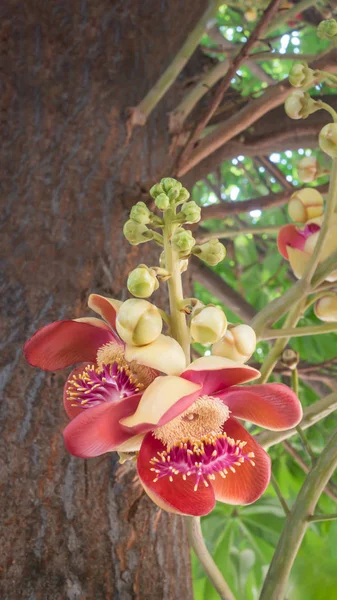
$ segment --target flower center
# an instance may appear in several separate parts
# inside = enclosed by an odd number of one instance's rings
[[[99,367],[117,362],[120,366],[129,372],[144,388],[148,387],[158,374],[154,370],[143,365],[139,365],[134,361],[128,362],[125,358],[123,345],[113,342],[109,342],[98,349],[96,361]]]
[[[205,436],[211,435],[215,436],[222,433],[222,426],[229,417],[230,412],[228,408],[220,399],[209,396],[202,396],[196,401],[183,413],[165,425],[154,430],[154,436],[167,446],[172,446],[181,440],[186,438],[192,443],[196,442]]]
[[[151,468],[155,475],[154,482],[164,477],[168,477],[170,482],[173,482],[175,476],[181,475],[184,480],[193,475],[195,476],[195,483],[194,490],[196,492],[201,481],[207,488],[209,485],[209,480],[215,480],[215,474],[219,474],[222,478],[226,478],[229,470],[235,474],[236,470],[235,467],[240,467],[245,461],[249,461],[255,467],[253,452],[245,453],[242,451],[247,442],[232,439],[224,433],[216,436],[210,435],[204,437],[196,442],[191,442],[190,439],[184,439],[177,443],[165,451],[160,452],[150,460]]]
[[[88,365],[81,374],[75,375],[68,381],[66,390],[67,398],[70,402],[72,406],[84,408],[91,408],[104,402],[116,401],[134,394],[142,388],[143,384],[137,382],[127,368],[121,366],[116,362],[105,365],[104,362],[101,367],[95,367],[95,365]]]
[[[318,224],[314,223],[311,223],[307,225],[306,224],[303,230],[298,229],[299,234],[306,239],[315,233],[316,233],[320,230],[320,226]]]

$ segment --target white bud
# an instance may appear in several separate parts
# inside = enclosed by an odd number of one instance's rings
[[[190,325],[190,329],[192,337],[195,341],[205,345],[215,344],[225,333],[227,326],[227,321],[226,316],[222,310],[218,307],[210,306],[206,306],[194,312]]]
[[[316,302],[314,310],[316,315],[321,321],[330,322],[337,322],[337,295],[330,296],[328,295],[321,298]]]
[[[240,325],[235,325],[228,329],[221,341],[213,345],[212,350],[212,355],[220,356],[231,359],[240,363],[246,362],[251,356],[255,350],[256,346],[256,335],[254,330],[249,326],[245,324],[238,324]]]
[[[123,303],[119,310],[116,321],[116,325],[117,331],[122,340],[128,344],[139,346],[150,344],[158,338],[162,330],[162,319],[157,307],[145,300],[137,299],[129,299]]]

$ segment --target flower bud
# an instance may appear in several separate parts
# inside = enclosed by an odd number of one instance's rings
[[[282,352],[281,359],[281,363],[286,367],[292,370],[296,369],[297,366],[299,361],[299,355],[296,351],[291,348],[287,348]]]
[[[150,216],[151,214],[149,210],[144,202],[137,202],[132,208],[130,214],[130,219],[140,224],[145,225],[149,223],[150,221]]]
[[[296,222],[305,223],[310,220],[322,216],[324,211],[324,203],[323,198],[317,190],[313,188],[304,188],[293,193],[288,204],[288,211],[290,218]]]
[[[179,194],[178,198],[176,200],[176,205],[181,204],[189,199],[190,195],[190,194],[186,188],[182,187]]]
[[[327,295],[321,298],[315,303],[314,311],[316,315],[321,321],[330,322],[337,322],[337,296],[336,294],[332,296]]]
[[[255,8],[254,7],[250,7],[245,11],[244,15],[245,19],[249,22],[255,22],[257,18],[257,12]]]
[[[240,325],[235,325],[228,329],[221,341],[213,345],[212,350],[212,355],[220,356],[231,359],[240,363],[246,362],[251,356],[255,350],[256,346],[256,338],[255,331],[249,326],[245,324],[238,324]]]
[[[125,343],[137,346],[141,346],[149,344],[155,341],[161,333],[162,329],[162,319],[157,307],[145,300],[135,299],[129,299],[123,303],[119,310],[116,321],[116,328],[119,335]]]
[[[307,63],[303,62],[300,62],[293,65],[290,72],[289,77],[289,81],[292,86],[297,87],[308,86],[312,84],[314,80],[314,71],[308,67]]]
[[[321,39],[330,41],[334,41],[337,40],[337,21],[334,19],[327,19],[329,20],[324,20],[320,22],[317,28],[317,36]]]
[[[226,254],[226,247],[217,239],[215,238],[199,246],[197,246],[193,249],[193,253],[200,259],[207,263],[209,266],[214,266],[221,262],[225,258]]]
[[[227,321],[226,316],[222,310],[218,307],[212,306],[206,306],[194,312],[190,324],[190,329],[192,337],[194,341],[205,345],[209,345],[218,342],[225,333],[227,328]]]
[[[180,269],[180,273],[186,272],[188,268],[189,260],[187,259],[182,259],[179,261]]]
[[[323,127],[319,135],[319,145],[322,151],[323,151],[331,157],[333,158],[337,158],[337,123],[329,123]]]
[[[167,177],[168,178],[164,178],[161,180],[161,184],[164,189],[164,190],[167,194],[174,186],[174,188],[178,188],[180,192],[182,185],[180,182],[173,178]]]
[[[199,222],[201,217],[201,208],[193,201],[189,201],[191,202],[184,203],[181,210],[180,214],[181,216],[184,220],[184,222],[190,224]]]
[[[317,161],[316,157],[312,156],[308,157],[305,157],[298,162],[297,167],[297,171],[299,179],[304,182],[310,182],[316,179],[318,170]]]
[[[164,189],[162,185],[160,184],[156,184],[150,188],[150,195],[155,199],[158,195],[164,192]]]
[[[192,232],[188,230],[181,229],[174,233],[172,240],[172,245],[173,249],[179,252],[179,257],[182,258],[189,255],[192,249],[195,244],[195,240],[193,237]]]
[[[317,110],[316,102],[312,99],[308,93],[300,90],[296,90],[289,95],[285,102],[285,111],[288,116],[293,119],[297,119],[306,118],[311,114]]]
[[[166,211],[170,206],[170,200],[168,196],[164,193],[160,193],[155,199],[155,203],[157,207],[158,208],[163,211]]]
[[[137,245],[141,243],[147,242],[153,238],[153,232],[144,225],[137,222],[131,219],[124,224],[123,231],[125,237],[131,245]]]
[[[155,290],[158,289],[159,285],[155,272],[151,269],[150,269],[145,265],[139,265],[136,269],[132,270],[129,274],[127,282],[127,287],[131,294],[139,298],[146,298],[150,297]]]
[[[168,196],[171,203],[174,203],[177,199],[179,196],[181,188],[181,184],[180,183],[180,188],[178,185],[174,186],[171,187],[167,193]]]

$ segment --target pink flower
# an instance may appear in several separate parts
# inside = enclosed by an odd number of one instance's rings
[[[65,431],[66,440],[69,428],[75,438],[77,432],[86,437],[86,456],[95,456],[113,450],[134,450],[139,448],[140,441],[138,436],[130,436],[129,430],[119,424],[119,420],[135,413],[143,391],[154,379],[158,374],[157,368],[164,372],[170,372],[171,368],[181,370],[185,365],[183,352],[176,341],[161,335],[156,342],[144,347],[143,364],[139,365],[136,361],[127,359],[127,353],[134,350],[123,343],[115,332],[117,310],[121,303],[115,300],[92,294],[89,299],[89,306],[103,317],[104,321],[97,318],[84,318],[54,322],[37,331],[24,346],[25,357],[30,364],[48,371],[56,371],[78,363],[82,363],[70,373],[64,389],[64,408],[72,421]],[[172,355],[166,370],[161,357],[163,347]]]
[[[102,423],[95,413],[95,408],[86,411],[84,420],[79,426],[76,419],[69,424],[64,432],[65,445],[74,456],[87,457],[97,456],[108,450],[117,449],[116,435],[121,429],[129,434],[130,442],[141,441],[137,463],[138,473],[144,489],[154,502],[167,511],[191,515],[204,515],[212,510],[216,500],[232,504],[249,504],[259,498],[268,484],[270,477],[270,459],[266,453],[239,422],[237,417],[270,429],[286,429],[295,425],[300,421],[302,413],[301,406],[296,396],[287,386],[280,384],[270,384],[241,387],[236,385],[258,377],[260,373],[252,368],[221,357],[210,356],[197,359],[178,376],[158,376],[145,390],[133,414],[125,416],[112,414],[102,429]]]
[[[278,248],[283,257],[289,260],[291,268],[298,279],[302,277],[316,245],[318,238],[323,218],[321,217],[307,222],[302,229],[293,224],[289,224],[285,225],[280,229],[277,240]],[[329,230],[325,239],[324,247],[320,257],[320,263],[327,258],[337,249],[337,215],[334,215],[331,219]],[[333,271],[326,279],[328,281],[337,281],[337,271]]]

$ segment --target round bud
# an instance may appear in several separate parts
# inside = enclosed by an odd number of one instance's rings
[[[319,135],[319,145],[321,149],[332,158],[337,158],[337,123],[329,123],[323,127]]]
[[[171,203],[174,203],[177,199],[179,196],[181,187],[180,187],[177,185],[173,186],[172,186],[167,193],[168,196]]]
[[[245,324],[238,324],[240,325],[235,325],[228,329],[223,338],[217,343],[213,345],[211,354],[231,359],[240,363],[246,362],[251,356],[255,350],[256,346],[256,335],[254,330],[249,326]]]
[[[312,99],[308,93],[300,90],[296,90],[289,95],[285,102],[285,111],[288,116],[293,119],[298,120],[296,119],[307,118],[311,114],[317,110],[317,103]]]
[[[138,298],[146,298],[150,297],[155,290],[158,289],[159,284],[154,272],[144,265],[140,265],[139,267],[130,272],[128,277],[127,284],[128,289],[132,295]]]
[[[192,337],[194,341],[205,345],[213,344],[220,340],[225,333],[227,328],[227,320],[223,311],[218,307],[210,306],[206,306],[194,312],[190,324],[190,329]]]
[[[181,204],[189,199],[190,195],[190,194],[186,188],[182,187],[180,191],[179,195],[176,201],[176,205]]]
[[[324,213],[324,203],[323,198],[319,192],[313,188],[303,188],[292,195],[288,204],[288,211],[290,218],[296,222],[305,223],[309,220],[319,217]]]
[[[124,224],[123,231],[124,235],[131,245],[137,245],[141,243],[147,242],[153,238],[153,232],[145,226],[131,219]]]
[[[201,245],[194,248],[193,252],[197,257],[205,262],[210,266],[214,266],[221,262],[225,258],[226,254],[226,247],[217,239],[215,238]]]
[[[172,240],[172,245],[173,249],[179,252],[179,257],[183,258],[184,257],[190,254],[192,249],[195,244],[195,239],[194,239],[191,231],[181,229],[174,233]]]
[[[170,207],[170,200],[168,196],[164,193],[160,193],[155,199],[155,203],[158,209],[165,211]]]
[[[292,370],[296,369],[297,366],[299,361],[299,355],[296,351],[291,348],[287,348],[282,352],[281,359],[281,363],[286,367]]]
[[[150,195],[155,199],[158,195],[164,192],[164,188],[163,187],[161,184],[156,184],[150,188]]]
[[[296,87],[300,87],[304,86],[309,85],[313,82],[314,78],[314,71],[308,67],[307,63],[303,62],[300,62],[293,65],[290,72],[289,77],[289,81],[292,86]]]
[[[335,41],[337,38],[337,21],[334,19],[327,19],[329,20],[324,20],[320,22],[317,28],[317,36],[321,39],[331,41]]]
[[[255,22],[257,18],[257,12],[255,8],[253,7],[249,7],[244,13],[244,15],[245,19],[249,22]]]
[[[193,201],[189,201],[191,202],[184,203],[181,210],[180,215],[184,218],[184,222],[188,224],[196,223],[200,221],[201,215],[201,208]]]
[[[145,300],[135,299],[129,299],[122,304],[119,310],[116,321],[116,328],[118,333],[122,340],[128,344],[136,346],[141,346],[149,344],[155,341],[161,333],[162,329],[162,319],[157,307]]]
[[[317,159],[313,155],[309,157],[305,157],[298,162],[297,167],[297,171],[299,179],[304,182],[310,182],[316,179],[318,170],[317,165]]]
[[[337,295],[330,296],[328,295],[319,299],[315,304],[314,311],[316,315],[321,321],[330,322],[337,322]]]
[[[149,210],[144,202],[137,202],[132,208],[130,214],[130,219],[140,224],[147,225],[150,221],[150,216],[151,214]]]
[[[179,188],[179,192],[181,190],[182,186],[182,185],[180,182],[173,178],[167,177],[168,178],[164,178],[161,180],[161,184],[163,187],[165,192],[168,193],[172,187]]]

